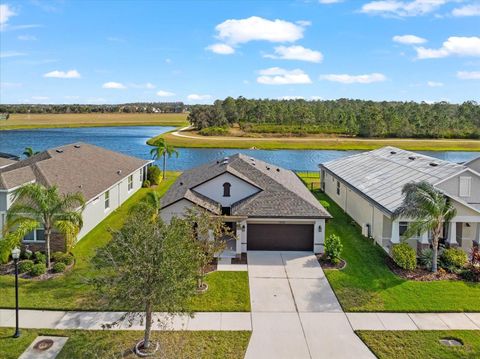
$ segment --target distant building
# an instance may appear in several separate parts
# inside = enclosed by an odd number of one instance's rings
[[[9,116],[9,114],[7,113],[0,113],[0,121],[3,120],[8,120]]]

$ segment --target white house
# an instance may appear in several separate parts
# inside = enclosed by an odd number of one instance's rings
[[[468,252],[474,243],[479,243],[480,234],[480,157],[465,164],[458,164],[446,161],[393,147],[385,147],[380,149],[334,160],[320,165],[322,190],[328,195],[348,214],[359,224],[364,235],[372,238],[388,252],[392,244],[399,243],[408,226],[409,218],[392,219],[393,214],[403,200],[402,189],[405,183],[427,181],[446,194],[457,209],[457,216],[449,223],[445,223],[442,240],[446,245],[460,246]],[[421,249],[429,246],[430,233],[422,233],[416,237],[409,239],[408,243],[415,249]]]
[[[86,205],[83,214],[83,227],[79,234],[78,239],[83,237],[113,211],[140,188],[146,175],[146,168],[152,162],[125,155],[86,143],[75,143],[47,150],[21,161],[11,161],[4,166],[0,168],[0,236],[6,221],[7,209],[12,205],[13,191],[26,183],[39,183],[46,186],[57,186],[61,193],[82,193],[86,201]],[[25,236],[24,243],[35,249],[43,249],[44,243],[44,232],[41,228]],[[63,239],[55,237],[52,243],[52,249],[57,250],[63,249]]]
[[[238,255],[249,250],[296,250],[313,251],[317,253],[323,252],[325,229],[325,220],[331,216],[292,171],[240,154],[232,156],[184,172],[166,193],[162,199],[161,217],[168,222],[174,216],[182,216],[188,208],[198,206],[218,216],[223,216],[225,221],[236,233],[238,240],[229,242],[229,248],[234,254]]]

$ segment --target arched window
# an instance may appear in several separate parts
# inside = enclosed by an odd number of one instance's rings
[[[223,196],[226,197],[230,197],[230,194],[231,184],[227,182],[223,184]]]

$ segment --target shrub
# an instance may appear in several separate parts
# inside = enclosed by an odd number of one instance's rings
[[[66,270],[66,266],[65,263],[60,262],[56,262],[53,266],[52,269],[54,273],[60,273],[65,271]]]
[[[150,186],[150,182],[149,180],[145,180],[144,182],[143,180],[142,187],[145,188],[149,188]]]
[[[46,265],[46,259],[47,259],[45,254],[39,251],[38,251],[34,253],[35,261],[35,263],[40,264]]]
[[[23,250],[22,249],[21,255],[21,259],[25,259],[28,260],[32,258],[32,253],[33,255],[32,251],[31,251],[27,249]]]
[[[228,128],[224,127],[208,127],[199,131],[199,134],[205,136],[223,136],[228,134],[229,132]]]
[[[476,265],[480,265],[480,247],[477,245],[472,248],[470,256],[470,263],[472,266]]]
[[[421,252],[419,256],[418,261],[420,265],[426,268],[431,269],[433,264],[433,249],[429,248],[424,248]],[[439,247],[437,261],[437,265],[440,266],[440,259],[444,250],[444,247],[440,246],[442,247]]]
[[[343,245],[342,245],[340,237],[334,234],[329,235],[325,240],[325,254],[330,261],[334,264],[336,264],[340,262],[340,256],[343,249]]]
[[[414,270],[416,267],[416,253],[414,249],[410,247],[407,243],[401,243],[393,246],[392,251],[392,257],[395,263],[400,267],[406,270]]]
[[[66,265],[67,266],[72,264],[74,260],[74,258],[71,254],[65,253],[61,253],[61,255],[54,261],[57,263],[62,263]]]
[[[20,262],[19,261],[18,268],[19,273],[25,273],[30,272],[33,266],[34,266],[34,262],[31,260],[25,260]]]
[[[472,266],[468,266],[470,267],[466,269],[461,272],[461,275],[464,280],[474,282],[480,282],[480,268],[478,267]]]
[[[324,200],[321,200],[319,201],[322,206],[327,209],[328,208],[330,207],[330,203],[329,202]]]
[[[150,166],[149,168],[148,166],[147,177],[148,181],[153,185],[158,185],[161,181],[161,171],[159,167],[157,166]]]
[[[34,277],[36,277],[46,273],[46,268],[45,264],[41,263],[38,263],[33,265],[30,271],[30,275]]]
[[[462,268],[468,261],[466,253],[460,248],[449,248],[444,250],[441,256],[441,263],[442,267],[450,269],[451,267],[458,268]]]
[[[60,251],[58,251],[51,254],[51,260],[55,262],[59,261],[65,253]]]

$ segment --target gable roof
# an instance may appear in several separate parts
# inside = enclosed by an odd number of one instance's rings
[[[97,196],[133,172],[151,162],[108,150],[104,148],[80,142],[47,150],[28,158],[14,163],[4,168],[0,168],[0,189],[12,189],[26,183],[35,181],[45,186],[57,186],[61,193],[70,193],[81,192],[87,201]]]
[[[196,187],[225,173],[229,173],[258,188],[258,192],[232,205],[231,210],[231,215],[254,217],[295,217],[330,218],[330,215],[293,172],[241,154],[237,154],[220,161],[211,162],[184,172],[170,188],[162,199],[162,209],[184,198],[214,213],[220,213],[221,206],[210,199],[207,207],[205,203],[205,196],[199,200],[194,197],[200,194],[195,191]],[[211,207],[212,201],[214,205],[213,211]]]
[[[458,164],[390,146],[354,155],[323,163],[319,166],[333,173],[356,190],[382,207],[389,213],[393,213],[403,200],[402,191],[403,186],[407,183],[425,181],[433,185],[464,170],[466,166]]]

